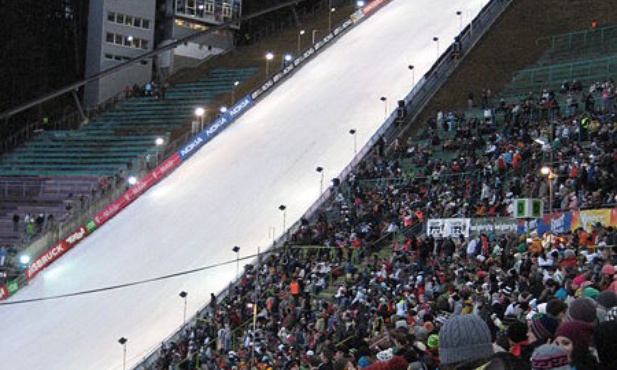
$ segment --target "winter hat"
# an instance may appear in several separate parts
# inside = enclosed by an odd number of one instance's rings
[[[406,320],[402,319],[401,320],[397,320],[395,323],[395,329],[399,329],[400,328],[404,329],[408,329],[408,324]]]
[[[586,280],[586,277],[583,275],[579,275],[573,279],[573,285],[575,285],[578,287],[582,285]]]
[[[545,341],[546,339],[553,338],[554,334],[557,329],[559,325],[559,321],[556,319],[547,315],[541,315],[541,316],[534,318],[530,324],[530,328],[536,338],[541,341]]]
[[[598,295],[599,295],[600,291],[590,286],[588,287],[586,287],[583,291],[583,297],[585,297],[590,298],[595,300]]]
[[[570,303],[567,314],[567,319],[570,321],[579,321],[588,323],[592,323],[596,322],[596,306],[594,301],[590,299],[586,298],[578,298]]]
[[[567,352],[562,348],[553,344],[545,344],[535,349],[531,357],[531,366],[532,370],[570,370],[570,363]]]
[[[609,275],[614,275],[615,273],[615,268],[613,265],[609,264],[604,264],[601,270],[601,273]]]
[[[430,349],[434,349],[439,347],[439,336],[436,334],[430,334],[427,340],[427,344]]]
[[[555,333],[555,338],[560,336],[565,337],[571,340],[574,344],[578,344],[581,348],[587,349],[590,345],[594,327],[592,324],[584,322],[576,321],[570,321],[568,322],[564,322],[560,325]]]
[[[416,326],[414,329],[414,335],[416,338],[417,339],[421,341],[426,341],[427,337],[428,337],[429,333],[425,327],[423,326]]]
[[[617,321],[617,306],[616,306],[607,311],[604,321]]]
[[[594,345],[597,351],[601,363],[605,364],[611,363],[615,358],[615,353],[617,353],[617,321],[610,321],[608,322],[604,322],[598,325],[594,333]]]
[[[444,325],[439,334],[439,348],[441,363],[445,365],[450,364],[454,364],[466,361],[487,358],[493,355],[493,350],[491,334],[487,324],[482,319],[475,315],[456,315],[448,320]]]
[[[377,353],[376,357],[378,361],[386,361],[390,360],[393,356],[393,350],[392,348],[388,348],[388,349],[382,351],[378,353]]]
[[[562,312],[566,312],[568,308],[568,306],[565,302],[558,298],[554,298],[554,299],[549,300],[546,305],[546,313],[553,316],[554,317],[558,317]]]
[[[365,367],[369,366],[371,364],[369,360],[364,356],[363,356],[359,358],[358,362],[358,366]]]
[[[600,293],[596,298],[597,303],[608,310],[609,309],[614,307],[617,306],[617,294],[615,294],[615,292],[606,290]]]
[[[507,332],[508,339],[515,343],[523,342],[523,341],[527,340],[527,326],[523,323],[519,321],[515,321],[508,327]]]

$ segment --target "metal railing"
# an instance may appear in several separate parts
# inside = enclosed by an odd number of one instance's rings
[[[575,46],[580,47],[586,46],[592,43],[597,43],[602,44],[608,41],[614,40],[617,36],[617,26],[607,26],[605,27],[591,28],[591,29],[550,36],[538,38],[536,41],[536,45],[541,45],[547,43],[549,44],[551,49],[555,50],[570,49]]]

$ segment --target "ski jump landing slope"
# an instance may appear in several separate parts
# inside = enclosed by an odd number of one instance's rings
[[[39,275],[7,302],[70,293],[151,278],[236,259],[231,247],[240,246],[240,257],[253,254],[271,244],[273,228],[278,238],[282,230],[283,215],[278,206],[285,203],[287,226],[296,221],[319,196],[320,175],[314,169],[320,165],[326,172],[326,182],[338,175],[354,156],[353,138],[347,131],[357,129],[358,148],[363,146],[384,120],[384,103],[378,99],[385,95],[391,108],[411,90],[412,76],[407,66],[413,63],[417,81],[437,58],[435,36],[439,37],[443,51],[459,32],[459,17],[455,13],[462,10],[463,24],[467,23],[480,11],[481,1],[449,0],[394,0],[357,27],[351,30],[273,91],[231,126],[200,150],[189,160]],[[183,324],[184,300],[177,295],[181,291],[187,291],[188,315],[192,315],[209,300],[210,293],[218,293],[236,276],[236,267],[233,263],[223,267],[143,285],[62,299],[0,306],[0,368],[10,370],[115,370],[122,369],[122,348],[117,342],[120,337],[127,337],[127,368],[133,366]]]

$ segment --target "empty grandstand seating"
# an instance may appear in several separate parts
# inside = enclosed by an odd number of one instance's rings
[[[68,213],[67,206],[74,203],[73,207],[81,207],[80,200],[82,196],[90,199],[96,195],[101,177],[119,175],[123,177],[155,160],[159,153],[155,141],[159,137],[168,142],[171,134],[192,120],[195,107],[206,104],[221,94],[230,92],[235,81],[243,81],[257,73],[257,68],[228,69],[215,69],[207,76],[195,82],[175,84],[167,89],[164,99],[153,96],[143,96],[133,97],[119,103],[113,108],[93,118],[80,129],[68,131],[45,131],[4,157],[0,163],[0,197],[2,204],[0,211],[0,244],[20,242],[24,236],[21,228],[18,233],[13,232],[12,217],[16,213],[22,218],[27,214],[53,214],[56,221],[65,219]]]

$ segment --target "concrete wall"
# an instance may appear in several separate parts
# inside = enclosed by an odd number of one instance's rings
[[[153,50],[154,45],[155,9],[157,0],[131,0],[127,1],[111,0],[90,0],[88,39],[86,61],[86,77],[91,76],[125,62],[127,58],[131,59],[144,53]],[[84,105],[89,106],[97,105],[122,92],[126,85],[131,86],[135,84],[142,85],[152,79],[152,60],[142,64],[137,64],[112,75],[91,83],[86,86],[84,97]],[[109,12],[149,21],[149,28],[137,27],[108,20]],[[133,37],[133,45],[119,45],[114,42],[109,42],[108,37],[109,33],[122,38]],[[145,49],[133,46],[140,40],[144,40],[147,44]]]

